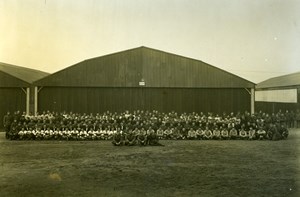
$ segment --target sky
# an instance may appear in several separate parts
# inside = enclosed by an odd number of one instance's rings
[[[300,71],[300,0],[75,0],[0,0],[0,62],[36,69],[51,73],[55,72],[87,59],[142,46],[148,47],[200,60],[240,76],[255,83],[260,82],[269,78]]]

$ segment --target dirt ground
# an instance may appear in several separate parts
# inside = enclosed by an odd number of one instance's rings
[[[299,196],[300,166],[300,129],[296,130],[291,130],[289,139],[280,141],[160,141],[166,146],[160,147],[113,147],[109,141],[73,141],[69,142],[63,141],[9,141],[4,138],[4,133],[0,133],[0,196],[231,196]]]

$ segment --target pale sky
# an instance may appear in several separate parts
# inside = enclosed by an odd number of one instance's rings
[[[41,70],[52,73],[72,65],[83,60],[142,46],[153,48],[200,60],[240,76],[256,83],[272,77],[290,73],[300,71],[300,0],[0,0],[0,62],[8,63]]]

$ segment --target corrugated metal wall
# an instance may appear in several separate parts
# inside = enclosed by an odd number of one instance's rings
[[[3,118],[5,114],[9,111],[12,113],[15,111],[20,110],[21,112],[26,111],[26,95],[21,88],[8,88],[0,87],[0,122],[1,120],[0,128],[3,128]]]
[[[200,89],[194,88],[147,88],[143,87],[137,88],[94,88],[88,87],[84,88],[72,87],[43,87],[39,93],[39,101],[38,105],[39,111],[51,110],[52,111],[74,111],[72,112],[90,113],[103,112],[107,110],[119,112],[126,110],[135,110],[139,109],[148,110],[157,110],[165,112],[168,112],[173,110],[181,113],[184,112],[208,112],[210,111],[215,113],[244,111],[246,110],[250,111],[250,95],[245,89],[239,88],[234,89],[214,88],[204,88]]]

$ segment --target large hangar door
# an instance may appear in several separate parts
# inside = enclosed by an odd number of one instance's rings
[[[66,112],[95,113],[101,113],[106,111],[117,112],[122,112],[126,110],[131,110],[129,111],[144,109],[151,109],[152,106],[148,104],[151,100],[150,95],[146,88],[129,88],[107,87],[43,87],[38,95],[38,111],[42,112],[47,110],[61,112],[66,111]]]
[[[87,107],[88,101],[87,97],[88,93],[87,94],[87,89],[83,88],[67,87],[43,87],[38,93],[38,112],[41,112],[49,110],[49,111],[60,112],[66,111],[67,112],[78,112],[83,113],[87,112]]]
[[[243,89],[207,89],[185,88],[162,88],[140,87],[43,87],[38,95],[38,111],[43,111],[47,110],[60,112],[65,111],[79,112],[82,113],[101,113],[108,110],[114,112],[122,112],[126,110],[156,110],[164,112],[176,111],[180,113],[187,112],[212,112],[217,113],[228,112],[242,112],[246,110],[250,111],[250,95]]]

